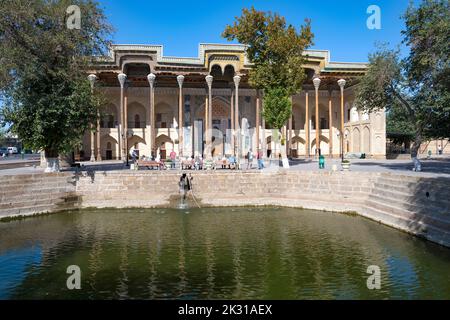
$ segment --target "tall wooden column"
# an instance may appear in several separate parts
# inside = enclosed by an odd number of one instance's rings
[[[231,151],[232,155],[235,155],[235,143],[234,139],[235,131],[235,125],[234,120],[235,122],[234,115],[234,92],[232,88],[231,87],[230,106],[230,112],[231,134],[230,138],[231,144]]]
[[[150,73],[147,77],[149,84],[150,88],[149,103],[149,112],[148,121],[149,127],[147,127],[147,128],[149,132],[148,139],[149,147],[151,154],[156,156],[154,148],[155,146],[155,120],[154,99],[154,84],[156,77],[153,73]]]
[[[183,75],[179,75],[178,77],[177,75],[177,81],[179,85],[179,103],[178,124],[178,132],[179,148],[178,153],[180,157],[183,155],[183,145],[184,147],[183,138],[183,128],[184,124],[183,117],[183,107],[184,109],[183,103],[184,105],[183,96],[183,90],[182,88],[184,80],[184,76]]]
[[[329,155],[331,159],[333,156],[333,129],[332,112],[333,114],[332,105],[332,91],[330,88],[329,93],[329,98],[328,102],[329,112]]]
[[[320,133],[319,112],[319,88],[321,80],[317,77],[313,79],[313,83],[315,88],[315,131],[316,140],[315,138],[316,144],[316,150],[315,155],[318,156],[321,154],[320,145]]]
[[[307,90],[305,93],[305,155],[306,157],[310,157],[310,135],[309,116],[309,94]]]
[[[256,99],[256,152],[259,153],[260,149],[260,97],[258,92]]]
[[[124,114],[124,106],[125,86],[126,78],[127,78],[126,74],[122,73],[118,75],[118,79],[120,84],[121,89],[120,94],[120,112],[119,135],[118,140],[120,145],[119,146],[120,150],[121,148],[120,154],[120,158],[122,161],[126,160],[126,154],[124,141],[123,137],[125,136],[125,127],[124,123],[125,119]]]
[[[237,153],[236,151],[238,166],[240,166],[240,159],[242,154],[241,147],[241,137],[239,111],[239,86],[241,78],[240,76],[234,76],[233,79],[235,86],[235,127],[237,140],[236,138],[236,143]]]
[[[337,81],[340,88],[341,96],[341,127],[341,132],[340,137],[341,143],[341,159],[344,160],[344,89],[346,82],[344,79],[341,79]]]

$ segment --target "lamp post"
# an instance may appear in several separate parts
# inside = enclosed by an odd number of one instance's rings
[[[320,156],[321,155],[320,142],[320,138],[319,117],[319,105],[318,92],[321,81],[320,78],[317,77],[313,79],[313,82],[315,90],[315,114],[316,112],[315,119],[315,123],[316,143],[316,155]]]
[[[95,151],[95,147],[94,130],[94,124],[92,124],[91,131],[91,155],[90,160],[91,162],[95,162],[95,154],[94,156]],[[94,90],[95,83],[97,78],[97,76],[93,74],[88,75],[88,77],[90,83],[91,89],[91,94],[93,94]]]
[[[344,89],[346,82],[344,79],[341,79],[337,81],[340,88],[341,96],[341,136],[341,161],[345,160],[344,159],[344,150],[343,146],[344,140],[343,142],[344,136],[344,93]]]

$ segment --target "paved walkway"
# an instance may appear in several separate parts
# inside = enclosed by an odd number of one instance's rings
[[[375,160],[371,159],[359,160],[351,160],[351,171],[362,172],[392,172],[417,176],[445,176],[450,177],[450,157],[443,157],[428,160],[422,159],[422,172],[412,172],[412,160]],[[81,163],[81,170],[106,171],[129,170],[121,161],[104,161],[100,163],[85,162]],[[311,171],[319,171],[317,161],[312,159],[304,160],[290,160],[290,170]],[[0,175],[10,175],[23,174],[42,173],[44,168],[30,166],[28,167],[0,170]],[[324,171],[331,171],[334,163],[337,167],[341,171],[340,159],[326,159]],[[257,171],[254,164],[252,171]],[[245,163],[244,168],[247,168]],[[69,170],[76,170],[72,168]],[[273,164],[276,166],[276,162]]]

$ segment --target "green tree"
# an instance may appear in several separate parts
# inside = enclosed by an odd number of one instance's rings
[[[278,87],[267,89],[265,96],[264,101],[263,115],[266,122],[270,123],[274,128],[281,129],[285,125],[286,121],[290,116],[292,111],[292,107],[290,99],[286,93],[285,89]]]
[[[298,30],[291,24],[287,24],[285,18],[269,12],[258,11],[253,7],[249,9],[243,8],[241,17],[237,17],[233,25],[227,25],[222,36],[230,41],[237,40],[241,43],[247,45],[246,53],[253,66],[249,73],[249,81],[252,86],[264,91],[265,97],[263,112],[266,122],[274,128],[281,129],[291,115],[292,107],[289,97],[294,94],[299,92],[306,77],[304,66],[305,58],[303,53],[312,43],[313,36],[309,20],[305,20],[305,24]]]
[[[0,13],[0,93],[5,97],[2,113],[2,124],[10,124],[10,131],[17,134],[27,148],[45,151],[47,158],[55,158],[60,154],[73,150],[74,146],[80,142],[83,135],[95,121],[101,99],[99,95],[92,95],[86,73],[93,56],[103,55],[110,43],[107,39],[112,30],[97,2],[90,0],[62,0],[58,1],[42,0],[31,1],[23,0],[1,0]],[[77,5],[81,11],[81,29],[71,29],[66,25],[69,15],[65,12],[70,5]]]
[[[369,56],[369,66],[368,71],[361,81],[356,90],[356,99],[361,109],[369,111],[386,108],[391,122],[398,122],[397,129],[413,133],[413,144],[411,150],[412,157],[416,160],[419,148],[424,139],[433,138],[442,138],[450,136],[450,97],[449,93],[450,83],[450,46],[450,3],[445,0],[425,0],[416,8],[412,3],[404,16],[406,28],[402,33],[404,38],[403,42],[409,47],[410,51],[406,58],[400,59],[398,51],[382,47]]]

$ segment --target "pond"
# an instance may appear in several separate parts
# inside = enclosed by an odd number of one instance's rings
[[[426,299],[430,298],[450,299],[450,250],[360,217],[342,214],[298,209],[265,207],[261,208],[217,208],[178,210],[174,209],[112,209],[75,211],[0,223],[0,299]],[[69,266],[79,266],[81,289],[69,290],[66,283],[71,274],[66,273]],[[380,267],[380,289],[368,290],[367,283],[369,266]]]

